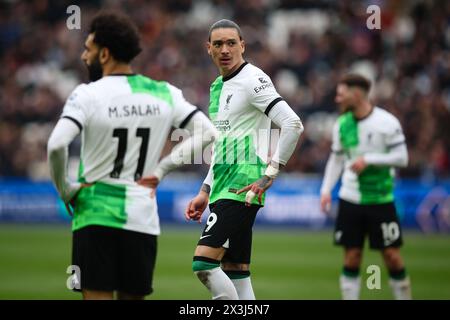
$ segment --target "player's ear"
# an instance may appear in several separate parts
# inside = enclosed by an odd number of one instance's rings
[[[102,65],[106,63],[111,57],[111,55],[109,49],[105,47],[104,47],[100,49],[99,56],[99,60]]]
[[[205,45],[209,56],[210,54],[211,56],[211,44],[208,40]]]
[[[243,40],[240,41],[241,49],[241,50],[242,55],[245,51],[245,41]]]

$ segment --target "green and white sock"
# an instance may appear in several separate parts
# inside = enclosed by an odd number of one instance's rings
[[[204,257],[195,256],[192,266],[194,272],[207,289],[211,292],[213,300],[239,300],[238,294],[234,285],[230,279],[223,271],[220,267],[220,261]]]
[[[238,294],[239,300],[255,300],[255,297],[251,282],[250,271],[224,271],[231,280],[235,287]]]
[[[390,278],[389,281],[389,286],[390,284],[395,300],[411,300],[412,298],[411,291],[411,287],[410,280],[406,273],[406,271],[404,268],[398,271],[389,271]]]
[[[359,275],[359,268],[354,269],[350,268],[344,267],[342,273],[340,277],[340,286],[342,298],[344,300],[358,300],[360,293],[360,285],[361,281]]]

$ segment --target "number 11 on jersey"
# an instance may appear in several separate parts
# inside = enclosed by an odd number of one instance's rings
[[[114,161],[114,165],[113,169],[110,174],[110,177],[118,179],[123,168],[124,164],[124,160],[127,148],[128,130],[127,128],[117,128],[113,130],[113,137],[118,139],[118,148],[117,155]],[[146,157],[150,138],[151,128],[138,128],[136,132],[136,137],[141,137],[141,146],[140,148],[137,166],[134,176],[134,181],[139,180],[142,176],[145,165]]]

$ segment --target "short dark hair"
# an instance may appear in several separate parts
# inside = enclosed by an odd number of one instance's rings
[[[113,11],[103,11],[96,15],[93,19],[90,26],[89,33],[94,33],[94,42],[101,47],[105,47],[108,48],[112,56],[118,61],[128,63],[142,51],[139,42],[139,34],[137,28],[130,18],[120,13]]]
[[[233,28],[237,30],[240,40],[242,40],[242,32],[238,24],[237,24],[233,21],[227,19],[223,19],[216,22],[210,27],[208,37],[208,41],[212,40],[211,39],[211,35],[213,30],[221,28]]]
[[[369,92],[371,87],[371,83],[368,79],[361,75],[357,74],[345,74],[339,81],[340,84],[344,84],[348,86],[349,87],[357,87],[362,89],[367,92]]]

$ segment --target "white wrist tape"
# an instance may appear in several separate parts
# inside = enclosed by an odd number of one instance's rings
[[[253,200],[256,195],[256,193],[251,190],[249,190],[246,194],[245,200],[247,204],[248,203],[251,204]]]
[[[154,171],[153,174],[155,176],[158,178],[159,182],[161,182],[166,173],[159,165]]]
[[[273,179],[276,178],[279,172],[279,169],[275,168],[269,164],[266,169],[265,171],[265,175]]]

